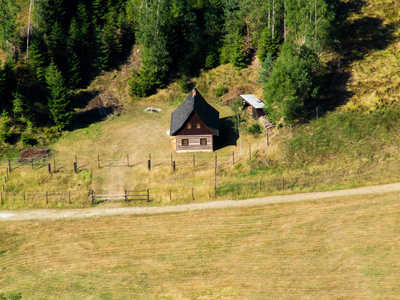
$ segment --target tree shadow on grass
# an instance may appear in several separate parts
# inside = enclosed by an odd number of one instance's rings
[[[77,112],[73,114],[73,116],[69,130],[74,130],[87,127],[91,124],[96,123],[102,121],[109,116],[115,112],[116,107],[110,106],[105,108],[100,101],[93,101],[99,96],[99,92],[88,92],[84,91],[76,95],[72,98],[72,102],[73,106],[77,108]]]
[[[239,137],[238,133],[234,129],[234,124],[231,120],[230,117],[220,118],[220,122],[219,135],[216,139],[215,146],[215,150],[217,150],[233,145],[237,145],[237,141]]]
[[[395,41],[395,32],[399,24],[385,24],[383,20],[375,17],[357,15],[367,3],[362,0],[355,0],[351,1],[342,1],[336,2],[336,19],[334,24],[337,29],[334,34],[336,39],[333,47],[340,55],[339,60],[331,60],[327,67],[332,70],[321,78],[323,92],[320,99],[316,104],[320,109],[321,113],[333,110],[338,106],[346,103],[353,95],[347,88],[348,84],[351,79],[351,65],[355,62],[363,59],[364,57],[372,52],[385,49]]]

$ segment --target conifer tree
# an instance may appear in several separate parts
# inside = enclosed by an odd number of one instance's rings
[[[8,52],[10,51],[10,40],[13,38],[17,24],[17,16],[18,8],[15,0],[0,0],[0,47]]]
[[[14,93],[13,108],[14,118],[23,121],[23,120],[25,116],[26,107],[25,103],[25,99],[19,92],[15,92],[17,93]]]
[[[39,85],[45,82],[46,57],[44,53],[45,52],[45,48],[44,44],[40,38],[34,38],[31,42],[30,48],[29,63],[29,70],[31,74],[35,77],[36,81]]]
[[[66,86],[62,75],[55,64],[52,61],[50,65],[47,69],[45,76],[48,92],[48,105],[51,121],[58,127],[62,129],[69,125],[72,113],[70,106],[70,100]]]
[[[94,34],[93,57],[94,55],[93,67],[99,70],[101,70],[107,68],[109,59],[109,50],[106,43],[104,35],[100,27],[96,26]]]
[[[17,82],[16,70],[14,64],[11,60],[8,58],[2,69],[0,66],[0,109],[9,109],[12,107],[13,95],[17,88],[18,80]]]
[[[318,83],[316,80],[320,65],[317,57],[314,52],[304,45],[299,50],[293,42],[288,41],[283,44],[281,52],[275,63],[267,81],[264,86],[264,97],[266,100],[268,117],[273,121],[277,121],[290,122],[300,117],[309,104],[318,93]]]

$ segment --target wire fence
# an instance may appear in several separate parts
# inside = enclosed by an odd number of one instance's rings
[[[2,191],[0,194],[0,202],[1,208],[7,209],[30,208],[46,207],[47,208],[84,207],[91,206],[91,201],[89,197],[89,193],[86,195],[79,192],[64,191],[54,192],[26,193],[28,192],[12,192]]]
[[[252,152],[251,145],[245,146],[240,152],[233,151],[229,153],[220,154],[208,153],[173,153],[165,155],[155,155],[150,153],[148,157],[134,158],[128,154],[113,156],[104,156],[99,154],[92,157],[74,155],[70,157],[54,156],[43,158],[39,160],[31,159],[30,160],[12,159],[4,161],[0,161],[0,176],[5,176],[13,171],[22,169],[35,171],[45,169],[52,173],[57,172],[76,173],[83,170],[101,169],[115,167],[125,167],[129,168],[134,167],[144,168],[150,170],[163,168],[167,168],[177,170],[183,167],[194,167],[198,169],[213,167],[216,159],[219,168],[234,165],[252,158],[257,152]]]
[[[149,156],[148,161],[151,161],[150,170],[157,168],[171,168],[171,162],[175,162],[176,170],[186,174],[188,165],[196,170],[206,169],[216,171],[215,183],[211,185],[212,180],[208,180],[208,185],[187,185],[183,187],[166,186],[160,187],[156,184],[144,187],[149,189],[149,202],[164,203],[182,203],[211,201],[217,199],[237,199],[287,193],[316,191],[346,188],[399,181],[400,175],[400,162],[383,161],[375,163],[365,163],[358,166],[346,169],[316,170],[286,174],[260,173],[256,176],[247,175],[233,178],[229,176],[229,172],[223,172],[227,169],[231,170],[233,166],[245,161],[256,155],[249,149],[240,156],[234,153],[221,155],[212,154],[183,154],[167,156]],[[52,165],[52,172],[67,172],[66,166],[68,161],[58,157],[51,157],[44,160],[31,162],[7,161],[0,165],[0,176],[5,177],[0,197],[0,204],[3,209],[39,207],[87,207],[95,204],[92,199],[93,191],[72,191],[64,190],[35,193],[14,190],[7,186],[14,173],[24,170],[31,172],[48,172],[45,166]],[[125,160],[112,158],[103,158],[97,159],[76,157],[69,158],[68,165],[80,163],[77,172],[87,169],[96,168],[108,168],[110,164],[125,163],[122,167],[135,167],[148,168],[147,163],[135,164],[125,156]],[[73,173],[75,169],[71,168],[67,171]],[[132,205],[138,205],[134,200]],[[100,161],[100,166],[95,165]]]

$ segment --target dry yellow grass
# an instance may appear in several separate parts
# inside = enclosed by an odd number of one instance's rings
[[[400,209],[399,194],[276,205],[244,209],[231,209],[166,215],[113,217],[68,221],[44,222],[40,221],[24,222],[5,222],[0,228],[0,292],[21,292],[24,299],[244,299],[374,299],[378,298],[395,299],[400,297],[398,266],[400,262],[399,213]]]
[[[345,110],[359,112],[357,111],[368,112],[384,108],[385,105],[398,102],[400,94],[400,78],[398,72],[400,64],[400,30],[399,26],[400,16],[400,12],[397,8],[400,4],[395,1],[380,0],[380,1],[371,0],[364,4],[361,3],[362,8],[358,12],[354,12],[350,15],[349,20],[373,20],[377,24],[381,22],[381,28],[371,27],[368,33],[371,37],[360,36],[360,41],[354,43],[356,49],[346,49],[347,53],[354,51],[364,51],[363,47],[372,47],[363,58],[352,63],[348,70],[351,74],[351,78],[348,84],[348,90],[352,95],[348,102],[344,107]],[[367,21],[365,21],[365,26],[370,26]],[[387,46],[380,46],[386,42]],[[372,37],[371,41],[367,40]]]

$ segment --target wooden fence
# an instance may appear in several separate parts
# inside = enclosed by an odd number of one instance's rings
[[[150,202],[150,194],[149,189],[141,190],[129,190],[125,189],[123,194],[94,194],[94,191],[91,191],[91,194],[92,204],[96,204],[109,201],[109,200],[114,201],[122,201],[129,202],[137,200],[144,200],[148,202]]]

